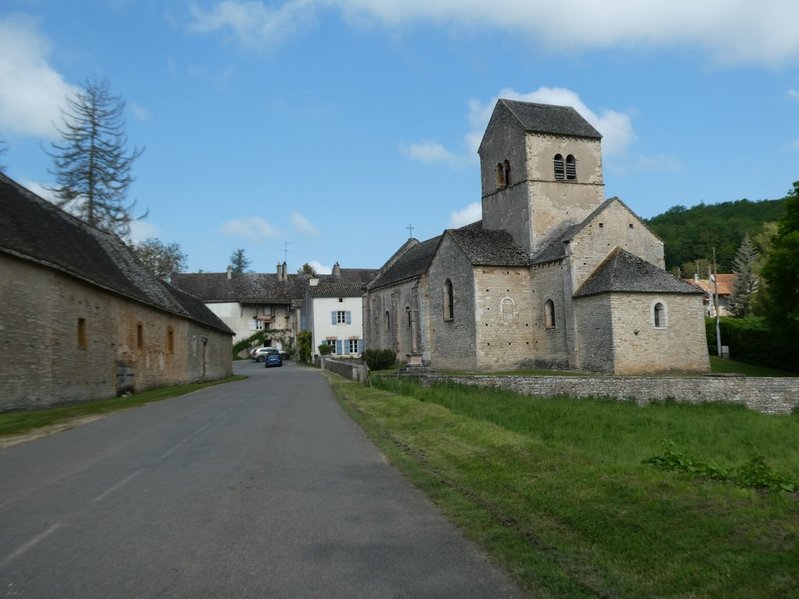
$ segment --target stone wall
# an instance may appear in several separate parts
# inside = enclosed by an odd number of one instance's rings
[[[346,360],[336,360],[322,355],[320,362],[321,368],[327,370],[351,380],[365,383],[368,378],[368,368],[365,363]]]
[[[433,374],[417,375],[422,384],[447,381],[463,384],[497,388],[539,398],[562,396],[590,399],[599,398],[611,398],[619,400],[634,400],[640,405],[671,399],[681,403],[723,403],[743,405],[750,409],[769,414],[787,414],[799,408],[799,378],[753,378],[729,376],[677,377],[630,377],[608,376],[588,377],[574,376],[550,377],[496,376],[448,376]]]
[[[202,326],[190,320],[130,300],[55,271],[23,261],[0,256],[0,298],[3,308],[0,318],[0,411],[40,408],[60,404],[112,397],[119,391],[118,382],[123,386],[130,385],[137,391],[159,386],[222,378],[232,373],[230,336]]]

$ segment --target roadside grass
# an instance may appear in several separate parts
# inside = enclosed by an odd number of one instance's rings
[[[160,388],[146,391],[133,395],[36,410],[10,412],[0,414],[0,437],[5,437],[27,433],[42,428],[60,424],[90,416],[104,414],[120,410],[139,406],[149,403],[179,396],[210,386],[246,379],[246,376],[236,375],[215,381]]]
[[[667,471],[642,462],[671,448],[686,458],[735,469],[759,455],[770,470],[793,480],[799,479],[799,415],[767,416],[735,406],[664,403],[640,407],[633,403],[608,400],[534,399],[507,392],[444,384],[426,388],[406,379],[381,377],[369,388],[331,376],[334,389],[344,407],[392,461],[474,540],[516,577],[522,587],[536,596],[715,597],[769,597],[793,595],[799,587],[799,502],[796,493],[761,491],[703,478],[688,472]]]

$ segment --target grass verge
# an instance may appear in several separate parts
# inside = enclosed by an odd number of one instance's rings
[[[705,478],[689,471],[665,470],[643,461],[663,453],[665,446],[722,468],[735,469],[758,455],[769,470],[792,480],[799,478],[799,415],[767,416],[734,406],[657,404],[642,408],[630,403],[610,401],[536,400],[505,392],[444,385],[424,389],[407,380],[383,378],[377,384],[394,387],[385,390],[365,387],[331,376],[341,403],[400,470],[427,493],[462,530],[514,575],[522,587],[537,596],[712,597],[761,597],[790,596],[799,586],[799,505],[796,494],[753,489]]]
[[[118,397],[107,399],[38,410],[12,412],[0,414],[0,438],[28,433],[38,429],[66,423],[70,421],[138,406],[153,402],[171,398],[211,386],[246,379],[246,376],[235,375],[221,380],[201,383],[195,383],[150,390],[125,397]]]

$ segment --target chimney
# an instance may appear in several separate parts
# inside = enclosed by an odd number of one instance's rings
[[[232,277],[232,273],[233,269],[231,265],[228,265],[227,268],[227,279],[231,279]]]
[[[282,279],[283,281],[287,281],[287,263],[284,261],[282,264]]]
[[[699,275],[700,274],[696,273],[694,275],[694,281],[697,282],[699,281]]]
[[[340,266],[338,262],[336,262],[333,266],[332,270],[332,274],[334,278],[337,278],[341,276],[341,271]]]
[[[277,277],[277,281],[279,282],[283,281],[283,271],[281,263],[277,263],[276,271]]]

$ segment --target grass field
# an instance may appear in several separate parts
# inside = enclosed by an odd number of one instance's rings
[[[364,387],[333,377],[339,400],[399,469],[441,506],[442,510],[535,596],[712,597],[795,597],[799,586],[799,503],[796,493],[744,487],[772,477],[792,487],[799,479],[799,415],[766,416],[736,406],[659,404],[642,407],[621,401],[535,400],[505,392],[447,385],[422,388],[404,379],[383,376],[377,383],[386,389]],[[683,468],[665,470],[644,460],[666,455]],[[712,472],[749,473],[730,482],[713,481]]]

